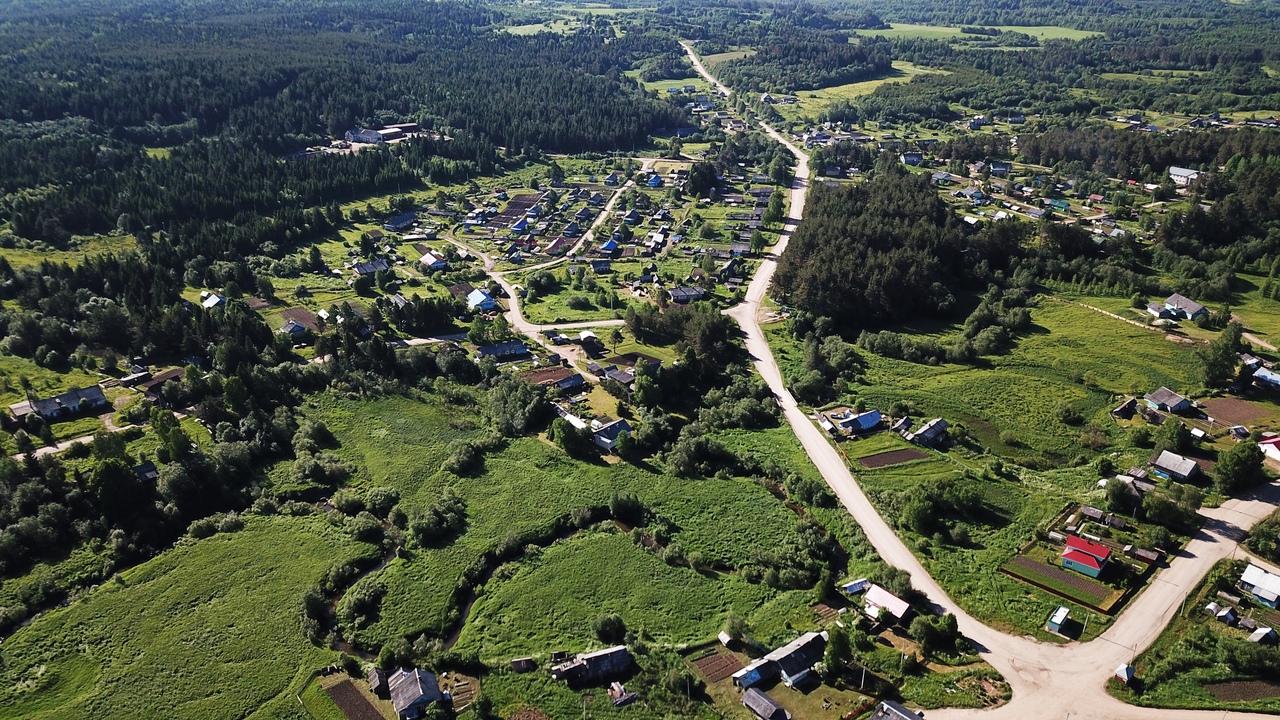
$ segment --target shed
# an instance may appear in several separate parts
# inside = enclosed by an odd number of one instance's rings
[[[1069,608],[1059,605],[1051,616],[1048,622],[1047,627],[1050,632],[1060,633],[1063,625],[1069,620]]]
[[[1248,638],[1248,642],[1264,644],[1271,644],[1275,642],[1277,638],[1277,634],[1272,628],[1266,627],[1259,627],[1252,632]]]
[[[511,659],[510,663],[512,672],[521,673],[529,672],[536,669],[536,664],[533,658],[529,657]]]
[[[1122,664],[1115,670],[1114,677],[1121,682],[1127,684],[1133,680],[1135,673],[1133,667],[1128,664]]]
[[[388,692],[387,675],[386,671],[376,666],[371,666],[368,671],[366,677],[371,691],[377,696],[383,698],[388,698]]]
[[[755,688],[750,688],[743,694],[742,704],[749,709],[761,720],[790,720],[792,716],[767,694]]]

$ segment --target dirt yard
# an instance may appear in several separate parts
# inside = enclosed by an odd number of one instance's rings
[[[1218,700],[1223,702],[1252,701],[1280,696],[1280,681],[1250,680],[1252,681],[1234,681],[1208,684],[1203,687]]]
[[[735,656],[725,653],[719,653],[694,661],[694,664],[707,683],[714,683],[726,679],[743,667],[742,663]]]
[[[373,706],[350,680],[345,680],[337,684],[326,688],[326,692],[348,720],[383,720],[383,715]]]
[[[1267,410],[1249,401],[1237,398],[1215,398],[1204,401],[1205,408],[1208,414],[1220,422],[1236,425],[1246,425],[1251,422],[1268,417]]]
[[[867,468],[876,468],[899,464],[928,457],[928,454],[920,450],[912,448],[884,452],[857,459],[858,463]]]

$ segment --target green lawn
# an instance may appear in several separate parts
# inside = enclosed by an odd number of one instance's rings
[[[739,49],[725,52],[706,55],[701,56],[703,64],[709,69],[721,63],[744,58],[749,57],[755,54],[757,50],[751,49]]]
[[[0,717],[25,719],[118,717],[215,719],[298,717],[301,712],[294,695],[301,690],[315,668],[335,659],[336,653],[310,646],[297,625],[304,590],[320,579],[331,565],[370,551],[318,518],[247,517],[244,530],[195,542],[184,541],[171,551],[128,571],[71,606],[48,613],[7,640],[0,651],[4,666],[0,676]]]
[[[136,246],[136,239],[130,235],[110,235],[106,236],[74,236],[65,249],[54,249],[45,247],[37,242],[26,247],[0,247],[0,256],[16,268],[34,266],[46,261],[78,265],[87,257],[103,254],[133,250]],[[18,244],[25,244],[24,240]]]

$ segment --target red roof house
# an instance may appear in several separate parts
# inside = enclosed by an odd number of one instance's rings
[[[1066,540],[1066,547],[1062,556],[1062,563],[1063,567],[1074,570],[1093,578],[1097,578],[1101,573],[1111,555],[1111,550],[1102,544],[1074,536],[1069,536]]]

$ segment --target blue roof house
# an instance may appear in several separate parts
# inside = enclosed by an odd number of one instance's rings
[[[489,294],[479,289],[475,289],[467,295],[466,301],[469,310],[476,310],[489,311],[496,309],[496,302]]]
[[[663,185],[663,181],[660,175],[656,174],[652,174],[649,178],[647,182],[648,187],[653,188],[658,188]]]

